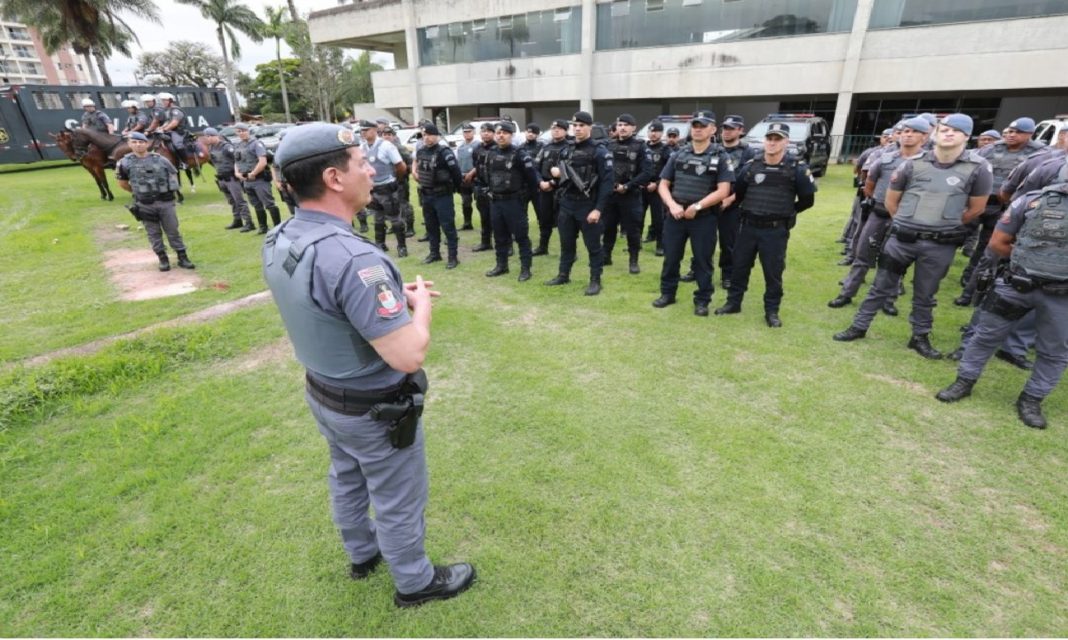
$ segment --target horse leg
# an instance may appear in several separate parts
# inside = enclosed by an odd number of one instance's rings
[[[191,186],[190,187],[192,193],[196,193],[195,184],[193,176],[193,172],[191,168],[188,167],[192,166],[187,163],[187,167],[185,173]]]

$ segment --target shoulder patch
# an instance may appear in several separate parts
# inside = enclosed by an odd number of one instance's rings
[[[382,283],[388,283],[389,279],[383,266],[379,264],[359,270],[357,274],[365,287],[373,286]]]
[[[400,314],[404,307],[403,302],[396,297],[387,282],[377,283],[376,306],[376,313],[380,318],[387,319],[391,319],[396,317]]]

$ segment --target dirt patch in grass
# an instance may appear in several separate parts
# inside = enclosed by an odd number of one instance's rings
[[[910,381],[879,374],[864,374],[867,378],[892,385],[899,388],[905,389],[917,394],[926,395],[930,392],[923,385]]]
[[[117,249],[104,252],[104,265],[108,272],[111,280],[118,290],[120,299],[128,301],[138,301],[191,293],[201,287],[201,279],[192,271],[175,267],[169,272],[159,272],[157,256],[150,249]]]

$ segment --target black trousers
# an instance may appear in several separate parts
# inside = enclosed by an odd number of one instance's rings
[[[457,231],[455,225],[455,208],[452,193],[437,195],[428,194],[420,194],[422,200],[424,220],[429,238],[430,250],[431,254],[440,254],[441,233],[444,233],[450,258],[457,257],[458,241]]]
[[[487,194],[480,189],[476,189],[475,194],[475,204],[479,214],[481,235],[481,244],[485,246],[492,246],[492,242],[493,230],[491,214],[491,204]]]
[[[594,203],[586,198],[581,200],[561,197],[559,201],[560,209],[558,220],[561,248],[561,253],[559,274],[569,276],[573,265],[576,260],[577,240],[580,231],[589,255],[591,279],[599,280],[603,270],[604,255],[601,243],[604,221],[603,217],[595,223],[588,223],[587,217],[594,207]]]
[[[462,185],[459,190],[461,199],[463,222],[465,226],[471,224],[473,215],[474,186]]]
[[[714,290],[712,282],[712,255],[717,233],[717,216],[708,214],[692,219],[676,219],[669,214],[663,219],[663,236],[664,260],[661,271],[660,288],[662,294],[674,297],[679,284],[680,267],[685,249],[686,240],[689,239],[693,256],[692,263],[696,277],[697,289],[694,294],[694,302],[709,304]]]
[[[644,205],[648,208],[650,215],[649,236],[655,240],[660,246],[664,221],[664,217],[665,210],[662,199],[657,191],[650,192],[643,189],[642,196]]]
[[[720,211],[717,217],[718,230],[719,252],[718,264],[723,282],[733,279],[733,254],[740,227],[740,209],[733,205],[729,209]]]
[[[610,256],[615,246],[618,230],[621,225],[627,240],[629,253],[632,259],[636,259],[640,251],[641,243],[642,211],[642,200],[639,192],[629,192],[625,194],[612,194],[602,214],[604,225],[604,251],[606,256]]]
[[[539,247],[547,248],[553,231],[557,223],[559,208],[557,193],[551,191],[547,192],[539,191],[538,196],[541,202],[540,208],[536,208],[539,231]]]
[[[748,287],[751,271],[758,257],[763,271],[765,283],[764,303],[765,313],[778,313],[783,295],[783,274],[785,267],[787,245],[790,233],[786,226],[771,228],[757,228],[748,224],[743,221],[734,248],[734,271],[728,296],[728,303],[740,306]]]
[[[519,248],[520,265],[524,268],[530,268],[532,259],[532,250],[529,235],[529,223],[525,198],[516,197],[502,200],[491,200],[491,216],[495,241],[497,264],[506,266],[508,262],[508,252],[511,246],[511,240],[514,236]]]

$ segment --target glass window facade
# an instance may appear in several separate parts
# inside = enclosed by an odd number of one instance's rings
[[[615,0],[597,6],[597,50],[722,42],[762,38],[851,31],[858,0]]]
[[[522,14],[432,26],[418,29],[421,64],[426,66],[576,53],[580,50],[582,14],[580,5],[566,8],[531,12]]]
[[[905,116],[928,112],[941,116],[951,113],[959,112],[969,114],[975,122],[974,133],[992,128],[1001,104],[1001,97],[963,97],[947,96],[942,97],[908,98],[893,98],[869,100],[861,100],[857,103],[852,119],[851,133],[855,135],[871,137],[885,129],[891,127]]]
[[[1068,14],[1068,0],[971,0],[964,2],[953,0],[875,0],[869,28],[874,29],[903,27],[1027,17],[1037,17],[1061,14]]]

